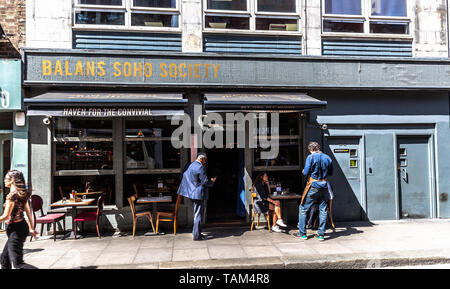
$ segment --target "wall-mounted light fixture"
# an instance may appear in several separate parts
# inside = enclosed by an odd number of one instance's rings
[[[44,124],[48,126],[49,125],[50,125],[52,120],[52,116],[51,115],[44,118],[42,119],[44,120],[42,120]]]
[[[17,111],[15,114],[15,122],[16,126],[21,127],[25,126],[26,120],[26,116],[24,111]]]

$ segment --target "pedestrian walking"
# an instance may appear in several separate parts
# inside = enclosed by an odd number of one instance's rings
[[[26,187],[23,174],[17,170],[10,170],[5,176],[4,181],[5,187],[9,188],[10,191],[6,198],[3,215],[0,218],[0,222],[6,221],[7,226],[6,230],[8,239],[4,247],[3,253],[1,254],[0,261],[2,269],[12,269],[12,265],[16,269],[31,269],[35,267],[25,263],[23,259],[23,245],[28,235],[30,234],[35,238],[37,238],[37,233],[34,228],[33,216],[30,208],[29,201],[31,194]],[[26,221],[24,217],[24,211],[27,215],[28,220]]]
[[[190,199],[193,203],[194,207],[194,211],[193,240],[202,240],[206,238],[201,232],[201,226],[204,213],[205,202],[208,198],[208,188],[213,186],[216,179],[216,177],[208,179],[205,166],[207,161],[207,156],[203,153],[199,153],[196,160],[192,162],[183,174],[183,177],[179,188],[177,194],[179,194]]]
[[[310,153],[305,162],[305,166],[303,170],[303,175],[308,177],[308,181],[301,200],[299,208],[299,232],[295,235],[304,240],[308,239],[306,228],[306,223],[307,213],[316,200],[319,204],[319,226],[316,237],[319,240],[323,242],[326,228],[327,216],[327,208],[330,195],[329,194],[327,179],[328,175],[333,175],[333,170],[332,161],[330,157],[320,151],[320,145],[316,142],[309,142],[308,149]]]

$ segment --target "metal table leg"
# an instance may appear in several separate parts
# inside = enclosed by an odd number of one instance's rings
[[[72,231],[68,233],[62,238],[63,240],[70,239],[75,239],[75,237],[74,230],[76,225],[75,224],[74,219],[76,218],[77,214],[77,208],[78,207],[74,206],[72,208]],[[80,234],[77,234],[77,239],[80,239],[84,237]]]

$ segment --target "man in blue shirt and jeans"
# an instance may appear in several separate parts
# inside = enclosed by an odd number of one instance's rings
[[[323,241],[326,228],[327,216],[327,209],[329,197],[327,182],[327,177],[333,173],[332,161],[330,157],[320,151],[320,145],[316,142],[309,142],[308,149],[311,154],[307,157],[303,171],[303,175],[308,177],[308,181],[303,194],[299,208],[299,232],[295,235],[303,240],[308,239],[306,232],[306,223],[307,213],[316,200],[319,202],[319,228],[316,236],[318,240]]]

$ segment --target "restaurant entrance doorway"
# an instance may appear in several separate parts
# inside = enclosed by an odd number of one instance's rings
[[[2,180],[0,183],[0,214],[4,213],[3,212],[3,203],[6,194],[4,185],[3,180],[3,178],[10,169],[11,165],[11,135],[1,135],[0,133],[0,171]],[[0,229],[4,229],[4,223],[0,223]]]
[[[240,222],[246,218],[239,217],[239,210],[241,206],[239,204],[243,186],[241,179],[241,171],[243,164],[241,150],[243,149],[232,148],[234,149],[211,149],[206,151],[208,159],[207,168],[208,177],[217,177],[216,182],[209,192],[209,198],[207,204],[206,215],[207,223],[233,223]]]

